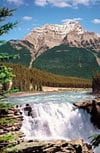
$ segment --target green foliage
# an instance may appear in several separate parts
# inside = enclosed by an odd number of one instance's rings
[[[4,66],[1,66],[0,69],[0,82],[1,84],[8,83],[9,83],[10,80],[14,77],[16,76],[12,73],[12,68]]]
[[[11,124],[15,122],[15,119],[3,118],[1,118],[0,121],[0,125],[4,125]]]
[[[18,91],[40,91],[42,90],[42,86],[61,87],[62,87],[85,88],[91,87],[91,80],[85,79],[74,77],[66,77],[58,75],[56,75],[45,72],[42,71],[34,68],[30,69],[19,64],[17,64],[5,63],[6,66],[13,68],[13,72],[16,76],[17,77],[13,78],[13,84],[12,89],[16,89],[16,88],[20,90]],[[4,65],[2,62],[0,65]]]
[[[12,30],[15,25],[16,27],[17,22],[13,23],[8,23],[2,26],[0,26],[0,35],[3,35],[4,33],[8,33],[8,32],[11,28]]]
[[[85,78],[91,79],[93,74],[97,71],[100,70],[100,66],[98,64],[96,60],[96,58],[93,53],[92,50],[87,50],[83,48],[67,47],[69,46],[64,45],[60,45],[48,50],[38,57],[35,61],[33,65],[35,67],[41,70],[48,71],[46,72],[62,75],[67,76],[71,76]]]
[[[0,8],[0,22],[5,21],[6,17],[12,16],[14,11],[16,10],[14,9],[9,9],[6,7],[2,7],[4,8]],[[14,29],[12,28],[17,25],[18,22],[14,22],[14,23],[9,22],[5,24],[0,26],[0,36],[6,33],[8,33],[10,29]]]
[[[3,94],[12,93],[18,92],[20,90],[18,89],[13,89],[9,90],[3,91]]]
[[[10,55],[7,53],[0,53],[0,61],[6,61],[4,60],[8,61],[7,60],[19,58],[19,55]]]
[[[13,141],[15,138],[15,136],[10,134],[8,134],[0,136],[0,153],[7,153],[9,152],[5,150],[10,146],[11,142],[9,145],[9,142]],[[12,148],[12,145],[11,146]]]
[[[15,104],[5,103],[2,99],[0,102],[0,125],[1,127],[1,122],[3,122],[2,117],[6,117],[5,116],[8,112],[9,109],[15,106],[13,105]],[[7,120],[7,118],[4,119]],[[4,122],[6,122],[5,120]],[[9,121],[8,120],[8,122],[9,122]]]
[[[0,141],[6,141],[13,140],[14,139],[14,135],[6,134],[8,135],[0,136]]]
[[[1,87],[0,91],[0,95],[4,97],[4,91],[9,89],[8,84],[15,75],[12,73],[12,69],[10,67],[2,66],[0,68],[0,83],[2,87]],[[5,21],[6,18],[13,15],[13,11],[14,13],[15,9],[9,9],[6,7],[2,7],[4,8],[0,8],[0,22]],[[17,25],[17,22],[11,23],[12,22],[7,22],[9,23],[1,24],[0,29],[0,36],[4,34],[10,32],[8,31]],[[13,55],[9,55],[6,53],[0,53],[0,61],[14,58],[14,59],[19,55],[11,56]],[[3,41],[0,41],[1,44]]]
[[[16,76],[12,73],[12,68],[4,66],[0,66],[0,83],[2,87],[1,86],[1,91],[0,92],[1,96],[3,96],[4,98],[5,92],[6,91],[10,90],[9,89],[9,83],[12,79],[12,78]]]
[[[0,102],[0,110],[4,110],[7,111],[15,105],[10,103],[5,103],[1,101]]]
[[[12,46],[10,42],[8,42],[0,46],[0,53],[2,53],[2,52],[6,55],[7,52],[9,56],[10,55],[13,56],[18,55],[17,58],[10,58],[6,60],[6,62],[13,63],[17,63],[27,66],[28,68],[31,60],[31,55],[28,49],[22,46],[21,44],[20,44],[16,46],[20,49],[16,49],[18,48]],[[1,61],[4,62],[4,59]]]
[[[4,18],[9,16],[13,16],[13,11],[17,10],[16,9],[12,9],[10,10],[6,7],[2,7],[4,8],[0,8],[0,21],[4,21]]]
[[[92,87],[93,93],[95,93],[99,94],[100,92],[100,71],[98,72],[93,76],[92,83]]]
[[[35,67],[41,70],[46,71],[50,73],[71,77],[79,77],[89,79],[91,79],[93,74],[97,71],[100,70],[100,66],[98,64],[94,55],[94,51],[80,48],[69,47],[65,45],[60,45],[48,50],[38,57],[33,64],[33,67]],[[11,59],[8,61],[7,62],[17,63],[22,64],[28,67],[31,60],[31,55],[28,49],[24,47],[20,44],[15,45],[15,47],[9,42],[7,42],[7,43],[1,46],[0,47],[0,52],[6,53],[5,52],[6,50],[8,54],[11,53],[12,55],[17,54],[19,54],[20,58],[16,59],[15,60]]]
[[[95,134],[95,135],[88,137],[91,139],[92,139],[90,143],[95,147],[93,148],[95,148],[100,145],[100,134]]]

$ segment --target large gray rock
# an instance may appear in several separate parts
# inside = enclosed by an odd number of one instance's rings
[[[74,103],[74,107],[75,106],[81,109],[85,109],[89,114],[90,112],[91,117],[91,121],[94,125],[95,126],[99,128],[100,130],[100,99],[95,99],[93,100],[92,100],[81,102]]]

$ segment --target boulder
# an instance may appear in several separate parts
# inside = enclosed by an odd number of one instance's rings
[[[32,109],[30,105],[28,104],[26,104],[25,108],[24,106],[24,111],[27,111],[27,115],[30,116],[32,115]]]
[[[78,107],[78,108],[86,110],[91,116],[91,119],[90,117],[92,124],[93,122],[94,126],[98,127],[100,130],[100,99],[99,98],[97,99],[87,101],[74,103],[74,106]]]

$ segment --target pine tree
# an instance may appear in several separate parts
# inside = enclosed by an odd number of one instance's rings
[[[9,9],[6,7],[2,7],[4,8],[0,8],[0,20],[1,24],[0,29],[0,36],[3,36],[1,35],[6,34],[17,25],[18,22],[14,22],[14,23],[9,22],[4,24],[1,23],[4,22],[5,22],[6,18],[12,16],[13,16],[13,12],[17,9]],[[13,76],[14,78],[14,74],[12,73],[12,69],[8,67],[4,66],[0,66],[0,85],[1,83],[0,95],[3,95],[3,91],[6,90],[7,90],[7,86],[10,81]],[[16,55],[14,56],[2,53],[0,53],[0,61],[6,60],[8,59],[15,58],[18,56]],[[0,40],[0,44],[1,44],[6,41],[3,40]]]

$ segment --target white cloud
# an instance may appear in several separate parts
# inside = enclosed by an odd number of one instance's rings
[[[47,5],[47,1],[45,0],[35,0],[35,4],[39,6],[43,6]]]
[[[84,5],[85,5],[85,6],[90,4],[93,3],[93,4],[98,0],[35,0],[35,4],[41,6],[51,5],[57,7],[63,7],[61,8],[66,7],[77,7],[79,4]]]
[[[15,5],[19,5],[23,4],[23,0],[7,0],[7,2],[17,4]]]
[[[29,21],[32,20],[32,17],[30,16],[25,16],[24,15],[23,20]]]
[[[77,5],[76,6],[79,4],[86,5],[90,5],[88,4],[92,1],[90,0],[73,0],[72,4],[73,2],[73,5]]]
[[[65,7],[70,7],[71,5],[65,0],[54,0],[56,1],[52,0],[47,0],[47,2],[54,6],[62,8]]]
[[[100,19],[96,19],[92,20],[92,22],[96,24],[100,24]]]
[[[81,21],[83,19],[81,18],[77,17],[79,18],[67,18],[60,21],[63,23],[65,23],[71,21]]]
[[[51,4],[52,6],[61,7],[69,7],[71,5],[67,3],[67,0],[35,0],[35,4],[41,6],[45,6]]]

